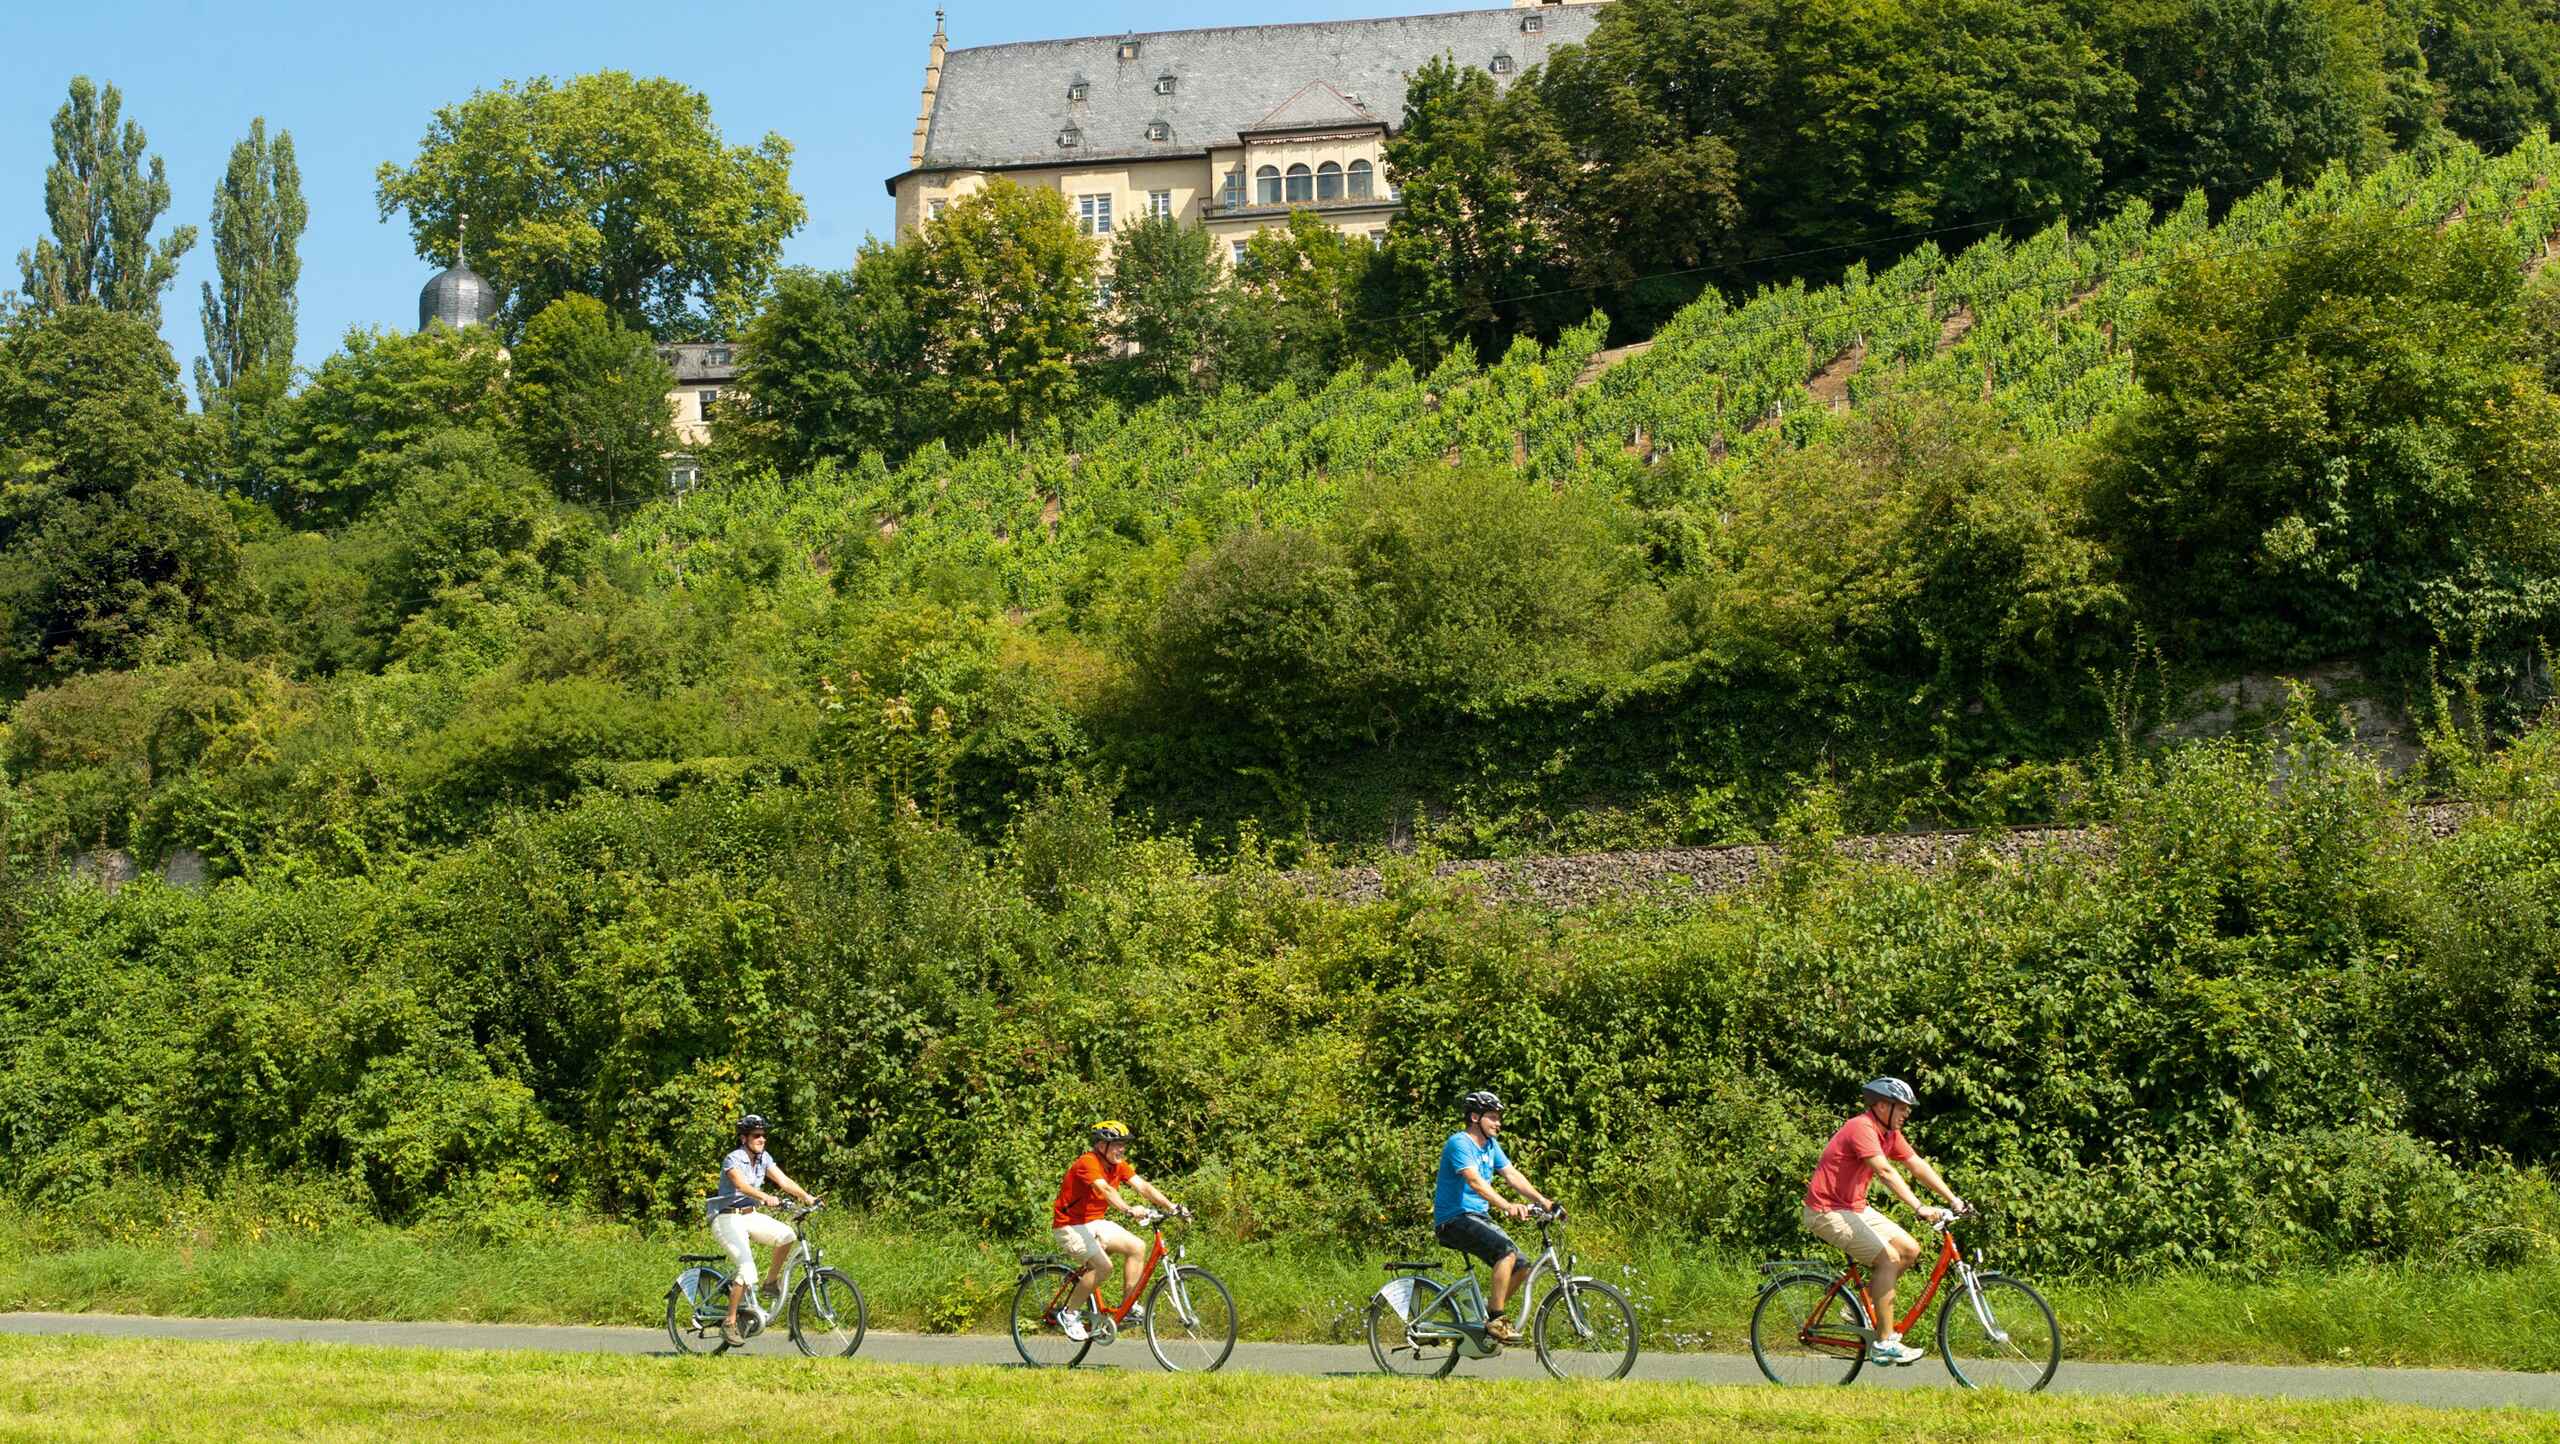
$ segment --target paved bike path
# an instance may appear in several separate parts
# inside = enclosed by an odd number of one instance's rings
[[[2307,1398],[2366,1398],[2425,1405],[2560,1409],[2560,1375],[2464,1370],[2076,1363],[2067,1359],[2051,1388],[2072,1392],[2146,1395],[2195,1394]],[[57,1313],[0,1313],[0,1333],[326,1343],[398,1347],[551,1351],[637,1355],[673,1353],[663,1331],[641,1328],[187,1318]],[[873,1331],[855,1361],[948,1365],[1019,1365],[1008,1337],[979,1335],[936,1336]],[[1228,1368],[1289,1375],[1370,1374],[1375,1369],[1363,1346],[1240,1343]],[[1745,1355],[1646,1353],[1639,1358],[1634,1377],[1713,1384],[1761,1384],[1756,1368]],[[1855,1387],[1950,1387],[1951,1379],[1935,1356],[1914,1367],[1863,1370]],[[1461,1362],[1460,1377],[1544,1378],[1532,1352],[1515,1348],[1494,1360]],[[1087,1365],[1153,1373],[1157,1369],[1140,1339],[1125,1338],[1089,1354]],[[750,1354],[791,1355],[788,1339],[770,1333],[749,1345]]]

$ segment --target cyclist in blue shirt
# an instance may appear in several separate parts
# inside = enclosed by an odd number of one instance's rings
[[[1440,1244],[1486,1262],[1493,1272],[1487,1335],[1503,1343],[1517,1342],[1518,1334],[1501,1315],[1530,1264],[1505,1231],[1491,1221],[1490,1212],[1497,1207],[1514,1220],[1529,1216],[1530,1205],[1506,1200],[1490,1186],[1497,1177],[1544,1209],[1556,1211],[1555,1202],[1536,1189],[1504,1153],[1496,1138],[1501,1126],[1502,1101],[1490,1091],[1477,1090],[1461,1100],[1467,1125],[1444,1144],[1435,1181],[1433,1227]]]

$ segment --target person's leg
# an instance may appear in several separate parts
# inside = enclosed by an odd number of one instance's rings
[[[746,1293],[756,1282],[755,1254],[747,1235],[744,1215],[732,1213],[722,1215],[713,1221],[712,1232],[731,1262],[731,1278],[724,1332],[736,1333],[738,1314]]]
[[[1071,1309],[1090,1309],[1097,1303],[1099,1286],[1107,1275],[1109,1259],[1093,1234],[1092,1225],[1060,1226],[1052,1231],[1062,1250],[1078,1265],[1077,1282],[1069,1304]]]
[[[1909,1234],[1880,1213],[1871,1209],[1853,1217],[1852,1222],[1870,1277],[1869,1295],[1877,1316],[1873,1322],[1878,1342],[1893,1343],[1898,1341],[1896,1290],[1901,1277],[1919,1257],[1919,1246]]]
[[[765,1277],[767,1288],[777,1304],[781,1302],[780,1291],[788,1278],[788,1264],[798,1245],[798,1234],[786,1223],[767,1214],[746,1215],[746,1227],[751,1243],[767,1245],[771,1250],[771,1270]]]
[[[1519,1256],[1516,1252],[1503,1257],[1492,1266],[1492,1287],[1489,1308],[1491,1316],[1499,1317],[1503,1315],[1518,1280],[1524,1271]]]

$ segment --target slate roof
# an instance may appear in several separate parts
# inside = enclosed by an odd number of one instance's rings
[[[1497,53],[1511,57],[1512,76],[1544,62],[1554,47],[1586,40],[1605,6],[1585,4],[1473,10],[1414,16],[1135,33],[952,49],[946,55],[919,171],[1188,157],[1236,140],[1320,80],[1390,127],[1402,123],[1408,75],[1444,52],[1460,63],[1487,69]],[[1531,14],[1544,21],[1540,33],[1525,33],[1520,22]],[[1149,141],[1150,122],[1167,124],[1169,139]],[[1061,148],[1058,132],[1073,127],[1080,144]],[[1134,40],[1138,57],[1121,61],[1118,48]],[[1086,99],[1070,102],[1069,86],[1084,83]],[[1169,75],[1174,93],[1158,95],[1157,81]]]
[[[1382,123],[1374,113],[1354,102],[1325,81],[1313,81],[1274,111],[1241,130],[1247,134],[1378,125]]]

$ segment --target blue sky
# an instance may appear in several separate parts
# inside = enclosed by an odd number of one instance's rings
[[[381,162],[411,160],[434,109],[507,79],[615,68],[674,77],[704,92],[732,144],[777,131],[795,145],[794,184],[809,204],[810,222],[787,246],[792,263],[846,266],[865,235],[891,226],[883,180],[905,166],[934,3],[708,3],[419,0],[404,4],[174,0],[0,0],[0,288],[16,284],[16,256],[45,231],[41,179],[50,159],[49,123],[75,73],[118,84],[173,186],[169,223],[203,224],[229,150],[257,114],[293,134],[312,216],[302,244],[299,361],[316,365],[351,325],[413,326],[417,290],[433,269],[411,253],[404,220],[379,221],[372,178]],[[1099,0],[1076,8],[1022,0],[946,0],[952,45],[1225,24],[1295,21],[1466,8],[1465,0],[1242,0]],[[164,302],[164,333],[185,368],[200,351],[199,286],[214,274],[209,245],[200,239]]]

